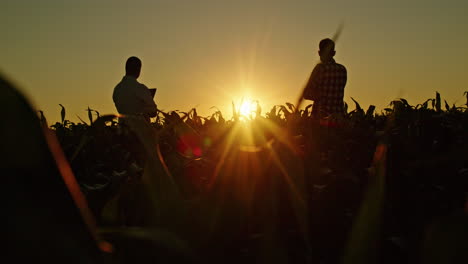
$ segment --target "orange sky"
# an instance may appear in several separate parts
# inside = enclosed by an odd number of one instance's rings
[[[230,118],[232,100],[239,102],[242,97],[259,100],[265,110],[276,104],[295,102],[300,90],[318,59],[317,48],[318,41],[333,34],[342,20],[345,26],[337,45],[337,61],[347,67],[349,76],[344,99],[350,104],[352,96],[365,107],[372,103],[382,110],[394,98],[405,97],[413,104],[422,102],[439,91],[449,103],[465,104],[463,92],[468,90],[466,83],[468,64],[468,1],[410,1],[396,0],[389,2],[365,0],[359,1],[226,1],[204,0],[120,1],[59,1],[50,0],[34,1],[18,0],[3,2],[0,11],[0,30],[2,37],[0,44],[0,72],[16,82],[29,96],[37,108],[44,111],[49,120],[59,121],[60,102],[67,108],[68,118],[77,121],[76,115],[86,117],[85,110],[88,106],[103,113],[116,113],[111,97],[113,88],[123,76],[125,59],[133,55],[140,57],[144,63],[140,81],[150,87],[158,87],[156,102],[161,109],[186,111],[196,106],[200,113],[207,115],[215,111],[209,108],[216,105]]]

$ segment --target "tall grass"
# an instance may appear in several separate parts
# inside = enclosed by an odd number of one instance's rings
[[[438,92],[435,98],[413,107],[404,99],[395,100],[381,113],[375,113],[374,105],[365,110],[353,98],[355,109],[344,114],[335,128],[312,117],[313,105],[300,110],[290,103],[275,106],[262,117],[259,105],[252,117],[243,118],[233,104],[233,119],[226,120],[219,110],[208,116],[200,116],[194,108],[186,113],[160,111],[151,124],[136,116],[99,116],[99,112],[87,107],[89,123],[73,123],[66,119],[65,107],[61,105],[61,121],[51,126],[49,131],[56,135],[100,228],[100,233],[115,245],[114,261],[130,261],[136,258],[165,261],[176,261],[177,256],[196,262],[238,262],[299,263],[310,261],[317,263],[375,263],[389,257],[399,261],[418,258],[426,229],[434,220],[463,207],[466,189],[462,188],[467,152],[468,111],[466,106],[443,106]],[[404,203],[405,199],[413,205],[432,203],[432,208],[409,208]],[[41,124],[48,125],[45,116],[40,112]],[[393,243],[395,236],[407,246]],[[434,186],[446,191],[437,193]],[[445,170],[448,176],[442,177],[440,172]],[[409,216],[414,222],[406,221]]]

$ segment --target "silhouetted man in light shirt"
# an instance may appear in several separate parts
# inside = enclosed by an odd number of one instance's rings
[[[142,63],[140,59],[136,57],[130,57],[127,61],[125,66],[126,74],[121,81],[114,89],[113,94],[113,100],[117,110],[120,114],[135,115],[143,115],[149,122],[149,118],[156,116],[157,111],[157,107],[153,99],[153,96],[150,91],[145,85],[138,82],[137,79],[140,75]]]

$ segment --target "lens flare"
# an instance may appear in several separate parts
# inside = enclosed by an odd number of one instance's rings
[[[255,112],[257,107],[254,101],[252,100],[243,100],[239,108],[240,114],[245,117],[249,117],[251,115]]]

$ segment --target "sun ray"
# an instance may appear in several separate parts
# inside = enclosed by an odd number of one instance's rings
[[[262,126],[262,128],[269,132],[273,135],[274,139],[286,145],[292,152],[298,155],[299,151],[296,145],[291,142],[290,137],[287,130],[283,129],[273,122],[269,120],[264,118],[259,118],[261,119],[257,119]]]
[[[264,148],[268,149],[270,154],[269,159],[279,170],[289,188],[291,196],[291,202],[304,239],[309,248],[309,240],[307,236],[308,232],[307,211],[307,202],[305,198],[305,180],[303,171],[298,173],[294,173],[295,177],[293,178],[288,171],[288,167],[283,163],[282,159],[278,154],[272,142],[270,142],[265,144]],[[292,152],[294,157],[297,154],[296,148],[287,137],[287,134],[280,129],[276,124],[266,119],[262,119],[263,126],[262,129],[269,129],[279,133],[273,133],[280,143]],[[264,133],[260,132],[259,136],[263,138],[263,142],[267,142],[267,140],[264,136]],[[283,147],[280,145],[276,145],[276,147]],[[297,169],[297,166],[293,166],[294,169]]]
[[[213,186],[216,181],[220,171],[224,164],[228,155],[232,149],[232,146],[234,142],[234,140],[238,134],[240,128],[238,123],[235,123],[231,129],[231,130],[227,136],[225,146],[222,153],[218,163],[216,165],[215,170],[212,177],[211,176],[210,182],[208,185],[209,189]]]

